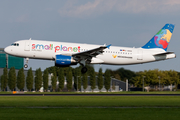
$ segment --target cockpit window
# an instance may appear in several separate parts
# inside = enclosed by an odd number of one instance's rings
[[[12,43],[11,46],[19,46],[19,43]]]

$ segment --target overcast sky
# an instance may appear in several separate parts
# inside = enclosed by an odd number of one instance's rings
[[[0,38],[1,42],[0,47],[3,48],[18,40],[29,39],[57,41],[70,42],[86,43],[103,45],[104,43],[118,46],[131,47],[141,47],[148,41],[167,23],[175,24],[175,28],[167,51],[175,51],[177,58],[163,61],[134,65],[119,66],[115,65],[95,65],[96,72],[101,66],[104,70],[107,68],[115,70],[121,67],[135,71],[140,71],[152,69],[169,70],[175,70],[180,72],[180,46],[179,48],[180,42],[179,38],[180,34],[180,0],[8,0],[0,1]],[[34,70],[40,67],[43,69],[54,65],[54,61],[38,60],[30,59],[29,64]]]

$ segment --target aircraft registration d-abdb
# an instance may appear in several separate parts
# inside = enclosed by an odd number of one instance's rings
[[[167,52],[167,49],[173,32],[174,26],[173,24],[164,24],[166,25],[143,46],[139,48],[121,47],[108,45],[104,45],[82,44],[78,43],[58,42],[50,41],[34,40],[28,39],[30,40],[20,40],[15,42],[9,46],[4,49],[4,51],[8,54],[15,56],[26,58],[26,64],[23,66],[26,68],[28,67],[27,63],[28,63],[29,58],[32,59],[55,60],[55,66],[62,67],[79,64],[83,66],[81,70],[82,74],[87,72],[87,68],[84,66],[87,64],[99,64],[120,65],[139,64],[146,63],[174,58],[177,56],[172,52]]]

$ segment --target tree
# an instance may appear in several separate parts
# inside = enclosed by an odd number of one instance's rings
[[[77,91],[81,88],[81,69],[82,68],[79,67],[75,68],[74,73],[74,86]]]
[[[104,85],[107,92],[108,92],[108,91],[110,88],[110,83],[111,79],[110,72],[109,70],[106,70],[104,76],[104,84],[106,85]]]
[[[13,67],[11,67],[9,71],[8,78],[8,85],[11,91],[12,90],[13,91],[15,89],[16,85],[16,75],[15,68]]]
[[[42,84],[42,73],[41,68],[37,69],[36,68],[35,75],[35,90],[37,91],[41,88]]]
[[[59,79],[59,88],[61,92],[64,87],[64,69],[60,67],[59,70],[58,81]]]
[[[93,67],[91,67],[89,71],[90,71],[90,83],[92,91],[93,93],[93,91],[96,87],[96,79],[95,72]]]
[[[70,66],[69,69],[68,68],[66,77],[67,83],[67,88],[69,92],[72,88],[72,70]]]
[[[74,83],[74,87],[76,90],[76,92],[78,87],[77,86],[78,83],[77,83],[79,75],[78,77],[77,73],[77,69],[76,67],[73,71]]]
[[[31,67],[28,71],[26,79],[26,85],[28,90],[31,91],[33,88],[33,76],[32,69]]]
[[[55,91],[56,87],[57,80],[56,69],[54,67],[53,69],[52,73],[53,71],[53,77],[52,75],[51,80],[52,90]]]
[[[99,69],[98,78],[98,88],[101,93],[101,89],[103,88],[103,77],[102,68]]]
[[[174,84],[175,86],[176,89],[179,82],[179,79],[178,72],[174,71],[175,70],[170,70],[169,72],[170,80],[170,84]]]
[[[84,91],[85,92],[88,85],[88,82],[87,73],[84,73],[82,76],[83,87]]]
[[[4,75],[1,75],[1,89],[4,90]]]
[[[19,90],[20,88],[20,91],[23,90],[25,82],[25,80],[24,69],[22,68],[18,71],[17,80],[17,86]]]
[[[47,91],[48,87],[48,69],[46,69],[44,70],[43,79],[43,85],[44,91]]]
[[[48,69],[48,73],[53,73],[54,69],[55,69],[57,77],[58,75],[59,68],[55,66],[50,66],[52,67],[46,68]]]
[[[81,67],[78,67],[76,71],[77,73],[78,85],[76,86],[78,86],[77,90],[79,90],[81,87]]]
[[[6,66],[3,70],[3,88],[4,92],[7,86],[8,80],[8,72]]]
[[[129,81],[129,83],[133,84],[131,82],[131,78],[136,76],[135,72],[133,72],[133,71],[122,68],[120,68],[114,71],[111,71],[110,69],[111,75],[112,76],[115,78],[120,80],[120,79],[124,81],[126,81],[127,78]]]
[[[36,69],[35,74],[35,90],[37,91],[39,88],[39,80],[38,79],[39,73],[38,69]]]

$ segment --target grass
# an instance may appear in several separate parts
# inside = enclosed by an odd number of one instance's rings
[[[108,107],[119,107],[123,106],[130,107],[144,107],[146,106],[151,107],[155,106],[156,107],[180,107],[180,96],[12,96],[2,97],[1,95],[0,100],[0,107],[28,107],[35,106],[62,107]]]
[[[52,108],[47,109],[37,108],[27,108],[29,109],[21,108],[1,108],[0,111],[0,115],[2,120],[10,120],[8,119],[19,120],[23,119],[30,120],[58,120],[56,119],[65,120],[121,120],[138,120],[142,119],[149,120],[176,120],[180,118],[180,109],[178,108],[163,108],[165,109],[159,108],[154,109],[152,108],[138,108],[134,109],[126,108],[125,109],[121,108],[109,108],[105,109],[99,108],[59,108],[52,109]]]
[[[62,120],[93,120],[117,120],[121,119],[132,120],[137,120],[141,119],[152,120],[156,119],[161,120],[167,120],[169,119],[174,120],[180,118],[180,96],[18,96],[0,96],[0,116],[2,120],[5,119],[10,120],[8,119],[17,120],[23,119],[30,120],[40,120],[38,119],[47,120],[59,119]],[[126,107],[124,108],[116,108],[118,107]]]

